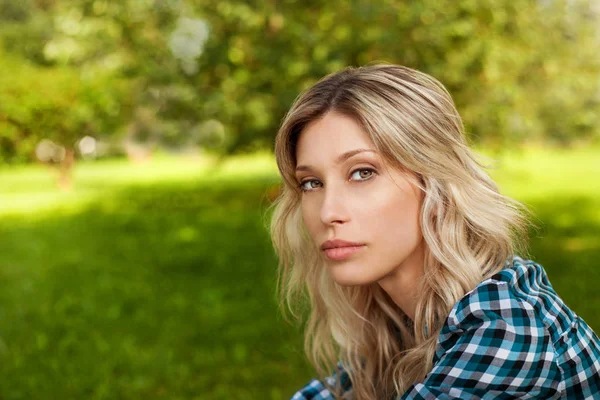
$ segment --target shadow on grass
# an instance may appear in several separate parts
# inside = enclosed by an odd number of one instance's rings
[[[110,193],[80,214],[69,216],[56,215],[30,221],[19,218],[2,218],[0,228],[0,369],[1,398],[7,399],[40,397],[41,393],[51,393],[53,398],[184,398],[217,399],[287,398],[312,376],[301,352],[301,335],[281,320],[274,296],[276,264],[263,217],[275,179],[260,179],[139,187]],[[568,304],[596,330],[600,329],[597,288],[600,278],[597,261],[600,257],[598,218],[593,218],[599,205],[587,199],[554,199],[529,204],[544,225],[532,242],[531,257],[544,265],[556,290]]]

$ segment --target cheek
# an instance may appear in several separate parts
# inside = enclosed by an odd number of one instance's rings
[[[363,221],[376,243],[384,244],[393,250],[418,243],[422,235],[420,230],[419,217],[420,212],[418,200],[411,192],[396,190],[389,190],[385,193],[381,193],[373,202],[373,208],[368,208],[365,213]]]
[[[309,202],[302,202],[301,206],[302,218],[303,222],[309,233],[312,238],[315,239],[318,227],[319,219],[318,212],[313,204],[312,206]]]

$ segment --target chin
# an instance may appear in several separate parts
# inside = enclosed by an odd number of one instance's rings
[[[342,286],[349,286],[347,287],[367,285],[376,281],[377,280],[360,273],[364,271],[364,267],[357,265],[350,265],[338,264],[329,266],[329,275],[335,282]]]

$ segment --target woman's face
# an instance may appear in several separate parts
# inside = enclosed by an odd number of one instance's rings
[[[315,244],[326,261],[331,277],[340,285],[363,285],[400,275],[406,278],[420,276],[423,260],[422,235],[419,222],[422,193],[413,183],[417,176],[388,167],[376,151],[373,142],[354,120],[339,113],[329,112],[322,118],[307,125],[300,135],[297,145],[297,165],[296,176],[302,190],[302,208],[303,220]],[[322,244],[330,239],[358,243],[358,246],[326,250],[321,249]]]

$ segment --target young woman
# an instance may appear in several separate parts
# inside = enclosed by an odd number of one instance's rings
[[[305,353],[320,375],[296,393],[292,399],[513,399],[517,398],[574,399],[600,398],[600,341],[590,327],[563,303],[553,289],[541,265],[524,258],[526,231],[525,207],[500,193],[466,144],[462,121],[447,90],[435,78],[400,65],[376,65],[350,68],[322,79],[298,98],[282,123],[275,145],[277,163],[285,185],[275,204],[270,233],[280,261],[279,289],[283,301],[293,313],[309,311],[305,334]]]

